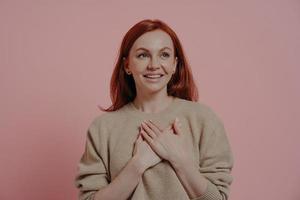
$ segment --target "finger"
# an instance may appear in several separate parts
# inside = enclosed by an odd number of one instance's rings
[[[158,130],[163,131],[163,129],[158,125],[151,120],[148,121],[152,123],[150,124],[153,124]]]
[[[160,129],[155,123],[154,125],[154,121],[153,123],[150,119],[149,121],[146,121],[146,123],[154,132],[155,133],[158,135],[161,134],[162,131]]]
[[[144,138],[148,143],[152,144],[153,140],[143,129],[141,132],[141,133]]]
[[[148,126],[149,125],[144,122],[142,122],[142,130],[143,130],[147,133],[148,133],[150,137],[155,138],[157,136],[155,132]]]

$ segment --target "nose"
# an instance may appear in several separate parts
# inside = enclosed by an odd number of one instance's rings
[[[149,71],[150,70],[154,70],[159,68],[160,66],[160,64],[159,59],[155,58],[152,58],[148,66]]]

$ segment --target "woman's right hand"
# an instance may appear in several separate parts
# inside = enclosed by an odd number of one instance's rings
[[[136,157],[136,158],[143,167],[144,170],[155,165],[161,161],[162,159],[155,153],[147,142],[143,140],[141,133],[140,132],[135,142],[135,144],[133,152],[133,156]]]

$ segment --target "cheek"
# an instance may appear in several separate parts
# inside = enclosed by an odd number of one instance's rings
[[[133,71],[138,72],[136,73],[140,73],[144,71],[147,66],[147,63],[144,61],[132,61],[130,65]]]
[[[174,68],[172,64],[173,63],[169,63],[165,65],[164,64],[166,72],[169,74],[171,74],[172,73]]]
[[[140,66],[142,65],[135,65],[133,66],[132,64],[131,69],[133,73],[134,74],[139,75],[143,73],[143,67]]]

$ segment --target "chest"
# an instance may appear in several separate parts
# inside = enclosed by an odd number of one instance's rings
[[[139,129],[143,120],[137,120],[131,119],[133,120],[128,119],[122,123],[118,123],[110,132],[108,157],[109,157],[109,167],[110,175],[113,180],[120,170],[126,165],[128,161],[132,158],[136,139],[137,139],[139,133]],[[202,128],[191,124],[188,120],[184,119],[180,119],[182,125],[181,129],[184,135],[186,142],[187,148],[192,148],[192,154],[196,161],[199,160],[199,148],[198,146],[200,137],[199,132]],[[165,128],[174,121],[171,119],[160,120],[150,119],[161,128]]]

